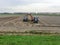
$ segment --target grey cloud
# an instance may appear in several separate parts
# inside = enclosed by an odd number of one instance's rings
[[[33,11],[36,12],[36,11],[60,11],[60,0],[0,0],[0,12],[5,12],[6,10],[7,12],[21,11],[24,12],[24,11],[27,11],[27,12],[33,12]],[[32,8],[32,10],[27,10]],[[14,9],[15,7],[16,9]],[[34,10],[36,8],[36,10]],[[33,6],[31,7],[31,6]],[[22,9],[22,8],[24,8]],[[18,9],[18,10],[17,10]]]

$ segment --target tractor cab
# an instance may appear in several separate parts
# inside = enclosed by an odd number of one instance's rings
[[[24,16],[23,20],[24,22],[28,22],[28,17],[26,16]]]
[[[38,17],[34,17],[33,22],[34,23],[38,23],[39,19],[38,21]]]

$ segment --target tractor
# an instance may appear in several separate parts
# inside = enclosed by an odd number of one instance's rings
[[[24,16],[23,21],[23,22],[27,22],[38,23],[39,19],[38,21],[38,17],[34,17],[30,14],[28,14]]]

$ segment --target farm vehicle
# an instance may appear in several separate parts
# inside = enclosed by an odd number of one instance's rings
[[[38,17],[34,17],[30,14],[28,14],[24,16],[23,21],[23,22],[27,22],[38,23],[39,19],[38,21]]]

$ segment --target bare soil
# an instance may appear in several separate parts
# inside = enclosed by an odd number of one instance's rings
[[[55,33],[60,33],[60,16],[38,16],[39,18],[39,23],[37,24],[26,22],[21,21],[23,20],[23,16],[11,16],[9,17],[0,17],[0,32],[19,32],[32,31],[32,30],[44,32]]]

